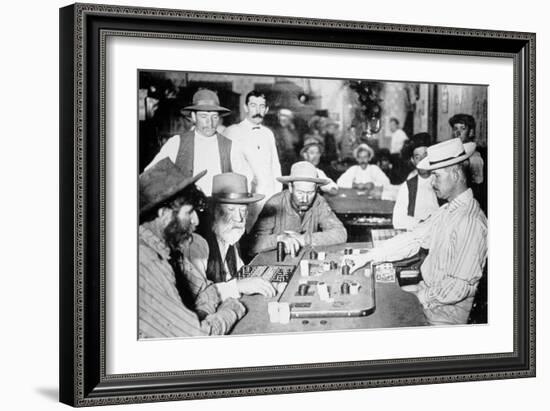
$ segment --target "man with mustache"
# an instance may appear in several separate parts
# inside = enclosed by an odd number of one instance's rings
[[[282,185],[275,179],[281,176],[281,167],[273,132],[262,124],[265,116],[269,110],[265,94],[254,90],[247,94],[244,105],[245,119],[239,123],[228,127],[225,132],[228,138],[238,145],[244,154],[245,159],[251,171],[252,178],[251,183],[251,192],[255,194],[262,194],[267,199],[277,192],[281,191]],[[260,212],[265,200],[250,205],[245,229],[249,232]]]
[[[205,287],[199,294],[191,296],[187,279],[201,276],[182,251],[182,245],[191,240],[193,231],[198,224],[197,212],[204,202],[204,194],[196,188],[195,183],[206,174],[206,170],[193,177],[187,177],[168,159],[164,159],[141,175],[139,180],[140,192],[139,262],[138,327],[139,338],[160,338],[226,334],[245,313],[245,307],[236,299],[228,298],[222,302],[215,287]]]
[[[347,239],[347,233],[342,223],[333,212],[324,198],[316,193],[318,186],[327,184],[328,180],[319,178],[316,167],[306,160],[293,164],[290,175],[277,178],[280,182],[288,184],[288,189],[271,197],[264,206],[251,235],[253,244],[250,251],[255,254],[261,252],[275,249],[278,242],[283,242],[287,253],[297,254],[300,249],[305,246],[322,246],[345,243]]]
[[[374,152],[372,148],[363,142],[353,152],[355,158],[358,164],[351,167],[338,178],[337,185],[342,188],[353,188],[361,190],[371,190],[376,186],[380,186],[385,187],[390,185],[390,180],[382,170],[376,164],[369,164],[370,160],[374,157]]]
[[[245,224],[249,205],[264,199],[263,195],[249,193],[246,177],[235,173],[226,173],[214,176],[213,181],[211,204],[213,220],[211,229],[205,233],[205,239],[195,234],[192,242],[189,246],[189,259],[199,272],[205,274],[200,278],[196,277],[188,279],[191,292],[196,297],[213,282],[216,286],[222,300],[230,297],[239,298],[241,294],[261,294],[268,297],[275,296],[275,290],[269,282],[261,278],[251,278],[237,279],[237,273],[243,265],[238,243],[245,231]]]

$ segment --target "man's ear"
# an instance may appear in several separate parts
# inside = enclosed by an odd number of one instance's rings
[[[264,116],[269,112],[269,106],[266,106],[266,107],[265,111]]]
[[[193,110],[191,113],[191,116],[193,123],[196,123],[196,114]]]
[[[470,139],[474,137],[474,129],[469,129],[468,136]]]
[[[248,116],[249,110],[249,109],[246,103],[243,105],[243,107],[245,112]]]

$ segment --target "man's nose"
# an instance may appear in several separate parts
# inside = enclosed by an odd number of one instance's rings
[[[244,212],[242,211],[237,211],[234,217],[236,222],[243,222],[244,220]]]
[[[194,212],[191,215],[191,220],[192,224],[197,225],[199,224],[199,219],[197,214],[196,211],[192,211]]]

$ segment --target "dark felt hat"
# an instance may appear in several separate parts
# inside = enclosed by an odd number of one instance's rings
[[[222,114],[228,114],[231,110],[221,106],[219,100],[217,93],[211,90],[207,89],[199,89],[193,96],[193,104],[184,108],[183,110],[192,111],[213,111],[218,112]]]
[[[168,158],[164,158],[149,169],[142,173],[139,178],[140,198],[140,217],[153,210],[158,206],[174,197],[184,189],[204,176],[208,170],[204,170],[194,176],[185,176],[181,170]]]

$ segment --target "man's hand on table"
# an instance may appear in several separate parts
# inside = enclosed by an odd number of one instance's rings
[[[283,242],[285,247],[285,253],[293,255],[291,256],[296,256],[299,252],[301,248],[305,245],[305,236],[296,232],[292,231],[286,231],[277,237],[277,242]]]
[[[238,279],[236,285],[239,292],[246,295],[259,294],[270,298],[276,295],[277,292],[273,286],[270,282],[262,278],[256,277],[252,277],[250,278]]]
[[[368,253],[360,254],[346,255],[344,260],[350,260],[354,263],[353,264],[351,268],[350,273],[352,273],[363,267],[368,263],[372,261],[373,261],[373,256],[371,252],[366,252]]]
[[[218,308],[218,312],[225,309],[231,311],[232,311],[236,314],[237,320],[240,320],[246,313],[246,309],[244,305],[239,301],[233,298],[229,298],[222,302]]]

